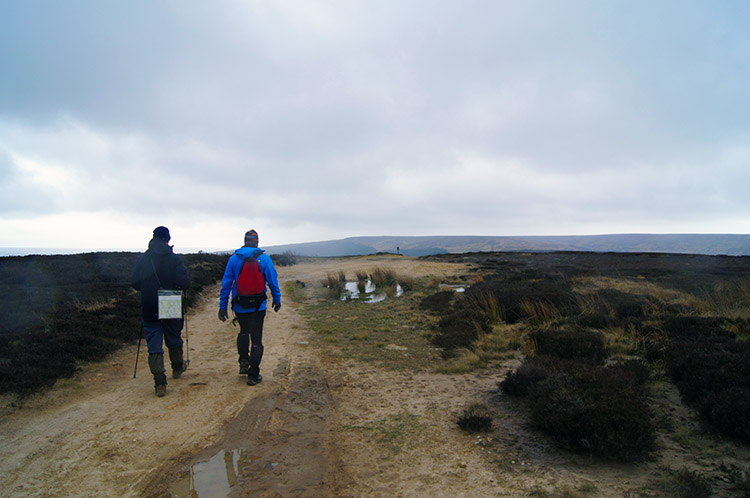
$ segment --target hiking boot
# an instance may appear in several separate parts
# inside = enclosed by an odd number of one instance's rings
[[[251,386],[252,386],[256,385],[262,381],[262,375],[258,374],[257,377],[249,376],[248,377],[247,384]]]
[[[183,352],[182,348],[169,349],[169,355],[171,363],[172,369],[172,374],[173,378],[180,378],[183,372],[187,370],[187,362],[183,358]]]
[[[242,375],[248,375],[249,373],[249,361],[247,360],[244,361],[240,360],[239,365],[240,363],[239,370],[239,374]]]
[[[164,361],[164,355],[161,353],[154,353],[149,355],[148,361],[151,373],[153,374],[155,386],[165,385],[167,381],[167,378],[165,374]]]
[[[167,388],[166,384],[160,384],[155,386],[155,388],[156,396],[160,397],[164,397],[167,393]]]
[[[172,368],[172,377],[175,379],[180,378],[183,372],[187,371],[187,363],[183,362],[181,368],[177,369]]]

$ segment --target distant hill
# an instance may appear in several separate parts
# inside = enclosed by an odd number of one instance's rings
[[[316,256],[323,257],[361,255],[383,252],[399,253],[409,256],[417,256],[446,253],[527,251],[532,252],[565,251],[610,252],[644,252],[739,256],[750,255],[750,235],[738,234],[612,234],[608,235],[573,236],[366,236],[315,242],[271,246],[265,248],[269,254],[279,254],[289,251],[301,256]]]

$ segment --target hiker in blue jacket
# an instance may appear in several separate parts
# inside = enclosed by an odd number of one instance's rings
[[[181,331],[183,327],[183,319],[158,319],[158,289],[187,290],[190,285],[190,280],[182,259],[173,252],[173,247],[167,244],[171,238],[168,228],[161,226],[153,230],[153,237],[148,246],[148,250],[140,257],[133,271],[131,279],[132,287],[141,292],[143,328],[148,346],[149,366],[154,378],[156,395],[160,397],[166,395],[167,380],[164,365],[164,356],[163,343],[168,347],[173,377],[178,379],[188,366],[183,359],[183,341],[181,337]]]
[[[232,309],[241,328],[236,340],[240,366],[239,373],[248,375],[247,385],[255,385],[262,381],[259,369],[263,354],[262,334],[266,308],[266,286],[271,290],[273,311],[278,312],[281,307],[281,295],[276,270],[271,259],[263,250],[258,248],[258,234],[254,229],[245,233],[244,246],[236,250],[228,261],[222,281],[218,317],[222,322],[228,319],[228,307],[230,291],[232,295]],[[257,294],[252,296],[242,296],[238,291],[238,283],[253,277],[240,276],[246,261],[251,264],[251,268],[244,271],[253,271],[252,267],[257,269],[260,287]],[[257,267],[252,263],[257,262]]]

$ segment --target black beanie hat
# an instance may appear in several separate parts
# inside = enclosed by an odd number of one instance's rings
[[[155,238],[157,238],[166,241],[164,242],[169,242],[171,237],[168,228],[164,227],[165,226],[160,226],[156,228],[155,228],[153,232],[154,239]]]

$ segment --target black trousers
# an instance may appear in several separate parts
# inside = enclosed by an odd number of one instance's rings
[[[249,313],[236,313],[236,317],[240,327],[240,331],[237,337],[237,346],[240,365],[249,364],[248,377],[257,377],[259,373],[259,369],[263,354],[264,349],[262,341],[263,326],[266,310]]]

